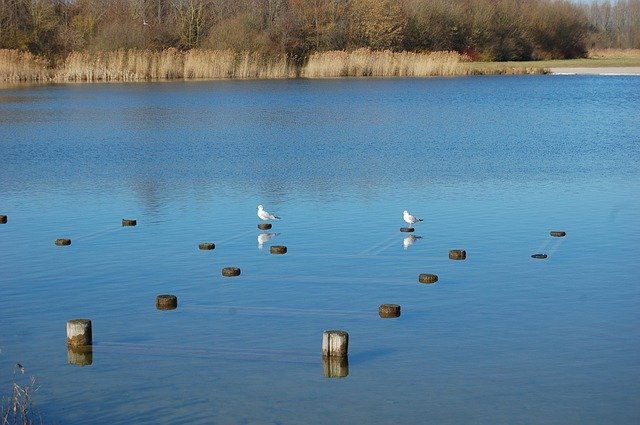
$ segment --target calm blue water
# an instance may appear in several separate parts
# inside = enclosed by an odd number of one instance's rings
[[[15,88],[0,90],[0,213],[9,217],[0,227],[0,395],[9,396],[17,361],[26,369],[14,376],[21,385],[34,375],[39,386],[33,401],[44,422],[63,424],[165,423],[268,424],[414,423],[635,424],[640,417],[640,78],[618,76],[504,76],[463,78],[64,85]],[[348,377],[325,378],[321,356],[322,332],[327,329],[345,329],[350,336]],[[92,319],[94,343],[91,365],[69,365],[65,321],[76,318]],[[272,238],[259,247],[256,208],[259,203],[283,219],[273,224]],[[400,230],[404,208],[421,218],[413,245]],[[178,296],[178,310],[157,311],[154,297],[166,293]],[[382,303],[401,304],[401,318],[380,319],[377,308]],[[428,286],[417,282],[419,273],[436,273],[440,281]],[[448,260],[449,249],[466,249],[466,261]],[[222,278],[222,267],[241,267],[241,277]],[[286,256],[269,255],[272,244],[288,246]],[[198,251],[199,242],[215,242],[214,251]],[[53,246],[56,238],[72,238],[70,247]],[[138,219],[137,227],[121,227],[122,218]],[[550,238],[551,230],[566,230],[566,238]],[[534,253],[547,253],[547,260],[532,260]]]

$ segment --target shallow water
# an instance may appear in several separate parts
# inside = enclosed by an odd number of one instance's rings
[[[45,423],[372,423],[623,423],[640,422],[640,291],[637,277],[640,271],[640,78],[627,76],[504,76],[467,78],[256,81],[37,86],[0,90],[0,213],[9,217],[0,227],[0,394],[9,395],[15,362],[26,366],[19,383],[34,375],[40,387],[33,400]],[[325,378],[321,356],[322,331],[343,328],[350,336],[347,378]],[[67,320],[80,317],[92,319],[94,339],[91,365],[70,365],[64,335]],[[273,237],[259,247],[256,210],[258,203],[283,219],[273,224]],[[405,248],[402,215],[404,208],[424,219],[413,234],[421,237]],[[157,311],[154,297],[166,293],[178,296],[177,311]],[[377,308],[381,303],[400,303],[403,312],[398,319],[380,319]],[[436,273],[440,279],[434,286],[417,283],[419,273]],[[466,249],[466,261],[448,260],[449,249]],[[222,278],[222,267],[241,267],[240,277]],[[269,245],[287,245],[287,255],[269,255]],[[199,242],[216,242],[214,251],[198,251]],[[55,247],[54,239],[72,238],[70,247]],[[137,227],[121,227],[122,218],[136,218]],[[566,230],[565,238],[550,238],[551,230]],[[545,261],[530,258],[534,253],[547,253]]]

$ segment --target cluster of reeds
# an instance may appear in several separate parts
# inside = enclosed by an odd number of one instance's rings
[[[68,56],[61,68],[53,73],[53,81],[136,81],[182,79],[224,79],[228,78],[247,79],[280,78],[291,78],[296,76],[296,68],[290,65],[284,55],[276,58],[253,52],[236,52],[229,50],[191,50],[184,52],[173,49],[166,49],[161,51],[143,50],[121,50],[109,52],[84,53],[73,53]]]
[[[301,77],[308,78],[347,77],[395,77],[451,76],[477,74],[524,73],[536,72],[533,68],[485,65],[470,61],[468,57],[455,52],[434,52],[428,53],[377,51],[366,48],[350,51],[330,51],[311,54],[302,65],[288,59],[286,55],[271,56],[255,52],[237,52],[230,50],[191,50],[184,52],[171,48],[160,51],[146,50],[125,50],[70,53],[55,69],[49,68],[46,59],[14,50],[0,50],[0,81],[9,82],[31,81],[36,82],[48,82],[147,81],[154,80],[187,79],[276,79]]]
[[[13,82],[28,81],[47,81],[50,76],[50,72],[49,65],[47,60],[27,52],[23,52],[16,50],[0,49],[0,81],[9,81]]]
[[[167,49],[162,51],[140,50],[122,50],[92,53],[88,52],[73,52],[65,59],[61,67],[53,72],[53,81],[139,81],[178,78],[183,76],[183,54],[175,49]]]
[[[295,66],[288,61],[286,56],[271,57],[255,52],[235,52],[231,50],[190,50],[185,53],[184,57],[183,78],[188,79],[223,79],[227,78],[246,79],[271,79],[294,78],[297,74]]]
[[[392,76],[444,76],[465,75],[469,74],[468,58],[456,52],[439,52],[425,53],[382,51],[374,51],[364,48],[350,52],[342,51],[332,51],[315,53],[309,56],[307,63],[302,69],[301,76],[308,78],[337,77]]]
[[[36,378],[32,376],[26,384],[22,385],[18,384],[16,376],[16,370],[23,374],[25,369],[19,364],[15,368],[11,396],[2,400],[2,404],[0,407],[0,415],[1,425],[30,425],[34,423],[34,418],[39,417],[33,410],[33,393],[37,391],[36,382]]]

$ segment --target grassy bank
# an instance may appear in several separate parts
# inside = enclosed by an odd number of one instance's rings
[[[0,82],[97,82],[120,81],[148,81],[182,79],[280,79],[286,78],[379,77],[392,76],[415,77],[545,73],[548,68],[569,66],[585,67],[640,66],[640,50],[624,51],[597,51],[584,59],[526,62],[472,62],[466,56],[453,52],[438,52],[424,53],[381,51],[361,49],[350,52],[340,51],[321,52],[310,55],[302,65],[295,64],[284,56],[275,57],[249,52],[236,52],[229,50],[193,50],[182,52],[175,49],[167,49],[162,51],[140,50],[122,50],[106,52],[74,52],[57,64],[51,64],[46,59],[14,50],[0,50]]]

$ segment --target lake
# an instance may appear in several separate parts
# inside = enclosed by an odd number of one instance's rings
[[[0,213],[8,218],[0,227],[0,395],[10,398],[12,381],[25,386],[32,375],[37,380],[32,405],[45,423],[71,424],[160,423],[271,424],[427,424],[631,424],[640,422],[640,83],[638,76],[552,76],[548,75],[450,78],[238,81],[21,86],[0,90]],[[349,333],[349,361],[330,373],[321,356],[323,331],[341,329]],[[92,355],[67,352],[65,322],[78,317],[93,321]],[[257,204],[280,217],[269,231],[258,230]],[[405,208],[422,219],[413,233],[400,232]],[[177,295],[177,310],[156,310],[156,295]],[[400,318],[380,318],[378,307],[388,303],[401,305]],[[222,267],[240,267],[240,277],[222,277]],[[437,274],[436,284],[418,283],[420,273]],[[448,259],[452,249],[466,250],[466,260]],[[286,245],[286,255],[269,254],[272,245]],[[215,242],[215,250],[198,250],[201,242]],[[71,246],[54,246],[57,238],[70,238]],[[137,219],[136,227],[122,227],[122,219]],[[566,231],[566,237],[551,237],[550,231]]]

